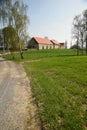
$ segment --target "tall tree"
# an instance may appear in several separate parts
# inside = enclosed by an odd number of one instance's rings
[[[16,0],[14,4],[12,9],[12,13],[14,18],[14,27],[19,38],[19,46],[20,50],[21,58],[23,58],[22,51],[21,40],[24,41],[26,36],[26,26],[28,22],[29,22],[28,17],[26,14],[27,10],[27,6],[22,2],[19,1],[21,0]]]
[[[4,27],[6,23],[6,19],[7,21],[6,17],[7,19],[7,13],[5,9],[6,9],[6,1],[4,0],[0,0],[0,22],[1,26],[0,24],[1,28],[4,28]],[[5,49],[4,38],[4,34],[3,37],[3,52]],[[2,30],[3,29],[1,29],[1,30]]]
[[[67,46],[68,44],[66,39],[65,44],[65,49],[67,49]]]
[[[83,15],[78,15],[74,17],[73,24],[73,31],[72,32],[74,40],[75,39],[77,46],[77,55],[79,55],[79,46],[82,50],[82,54],[83,56],[84,42],[84,27],[85,25],[83,21],[85,21],[83,19]]]
[[[87,11],[86,9],[83,13],[83,19],[84,27],[85,37],[86,49],[86,56],[87,54]]]
[[[73,24],[73,31],[72,29],[73,38],[74,38],[77,45],[77,55],[79,55],[79,47],[78,47],[80,44],[80,28],[81,24],[80,15],[78,15],[74,17]]]
[[[12,26],[13,29],[14,27],[16,34],[17,35],[19,40],[18,41],[19,48],[20,50],[21,58],[23,58],[23,56],[21,52],[22,52],[22,48],[21,41],[25,41],[26,35],[26,27],[28,22],[29,22],[27,14],[27,8],[26,4],[24,4],[22,0],[1,0],[4,1],[0,3],[2,3],[0,7],[0,12],[2,11],[4,12],[0,14],[1,20],[0,18],[0,22],[3,18],[3,23],[5,22],[4,21],[6,22],[7,26]],[[3,29],[4,27],[4,23],[3,25]],[[4,5],[4,9],[3,7]]]
[[[73,21],[73,29],[72,33],[73,31],[72,35],[73,33],[73,38],[76,40],[77,44],[77,46],[80,46],[82,50],[82,55],[83,53],[84,46],[86,49],[86,56],[87,54],[87,10],[84,10],[82,14],[80,15],[75,16],[74,20]],[[77,55],[79,51],[78,50],[77,48]]]

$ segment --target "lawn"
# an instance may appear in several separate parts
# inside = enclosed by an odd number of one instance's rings
[[[50,49],[52,50],[48,49],[50,50],[30,50],[23,53],[24,59],[22,60],[20,59],[20,55],[21,54],[17,53],[12,54],[12,56],[10,55],[5,55],[4,57],[8,59],[12,60],[14,59],[12,59],[13,55],[14,55],[15,59],[13,60],[18,61],[19,63],[19,61],[33,60],[37,59],[41,59],[45,57],[52,57],[67,56],[76,56],[77,54],[77,50],[75,49]],[[79,54],[80,55],[82,55],[82,51],[80,49]],[[85,55],[85,50],[83,54]]]
[[[29,76],[33,94],[34,98],[35,96],[35,101],[38,107],[38,112],[40,116],[42,125],[43,126],[43,130],[87,130],[87,56],[67,56],[66,57],[66,53],[62,51],[64,50],[59,51],[65,56],[59,56],[59,54],[56,49],[55,51],[45,51],[33,51],[25,53],[25,58],[22,62],[23,65],[26,71],[28,76]],[[67,55],[69,55],[69,53],[67,53]]]

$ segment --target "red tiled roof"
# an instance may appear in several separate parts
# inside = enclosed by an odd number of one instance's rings
[[[52,43],[58,45],[59,44],[58,41],[54,40],[51,40]]]
[[[42,44],[52,44],[52,42],[48,39],[36,37],[33,38],[35,39],[37,43]]]

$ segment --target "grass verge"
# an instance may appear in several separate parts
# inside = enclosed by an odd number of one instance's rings
[[[73,50],[46,50],[42,51],[34,51],[26,52],[24,55],[25,59],[24,60],[20,60],[19,55],[15,53],[16,59],[14,60],[18,61],[22,61],[22,63],[26,71],[28,76],[30,77],[33,96],[35,97],[35,101],[38,106],[39,114],[42,122],[43,128],[45,130],[87,130],[87,57],[85,56],[70,56],[71,54],[73,55],[76,53],[71,51]],[[10,60],[10,55],[6,57]],[[59,55],[61,54],[62,56]]]
[[[87,83],[87,70],[86,72],[87,64],[87,57],[83,57],[79,56],[81,57],[59,57],[43,58],[42,60],[35,62],[37,61],[28,62],[24,63],[24,67],[26,71],[28,76],[31,77],[31,83],[33,94],[37,103],[39,107],[39,113],[41,117],[43,124],[44,129],[47,130],[87,130]]]

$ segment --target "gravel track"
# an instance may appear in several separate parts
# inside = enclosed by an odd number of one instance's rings
[[[18,64],[10,61],[6,61],[2,58],[0,58],[0,130],[40,130],[40,128],[37,122],[39,122],[36,120],[38,120],[36,116],[36,108],[32,101],[33,101],[32,96],[31,89],[30,87],[28,78],[26,76],[26,72],[25,74],[24,70],[21,65]]]

